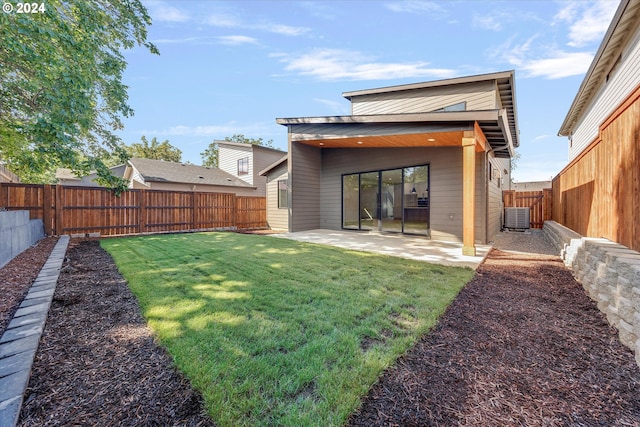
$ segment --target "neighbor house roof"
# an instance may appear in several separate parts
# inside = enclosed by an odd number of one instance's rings
[[[407,113],[316,117],[282,118],[276,119],[276,123],[290,126],[316,124],[341,124],[359,124],[401,127],[408,124],[413,128],[420,125],[428,125],[436,131],[441,124],[443,128],[450,129],[455,126],[477,122],[498,157],[511,157],[513,148],[519,146],[519,135],[515,97],[514,71],[501,72],[473,76],[419,83],[347,92],[343,93],[344,97],[350,100],[355,97],[375,94],[405,91],[487,81],[495,81],[502,108],[489,110],[442,111]],[[425,127],[424,133],[428,132]]]
[[[271,172],[274,169],[287,161],[288,161],[288,155],[289,154],[285,155],[280,159],[268,166],[259,173],[261,176],[265,176]]]
[[[630,37],[640,24],[640,0],[622,0],[617,10],[598,50],[589,68],[574,100],[558,133],[561,136],[570,136],[575,129],[595,97],[598,93],[600,88],[606,81],[608,75],[620,56]]]
[[[130,165],[142,176],[145,181],[152,182],[167,182],[193,184],[255,188],[244,181],[218,168],[212,167],[199,166],[190,164],[140,158],[133,158],[129,160]]]

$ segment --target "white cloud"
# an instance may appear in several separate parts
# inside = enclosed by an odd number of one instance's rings
[[[596,2],[571,2],[567,4],[555,15],[553,23],[569,23],[568,45],[572,47],[582,47],[594,42],[601,41],[607,29],[618,6],[618,2],[609,0],[600,0]]]
[[[586,52],[567,52],[559,51],[547,58],[529,60],[523,63],[520,68],[530,77],[545,77],[551,79],[555,79],[585,74],[588,69],[593,59],[593,54]]]
[[[216,14],[208,17],[205,21],[206,24],[218,27],[265,31],[271,33],[289,36],[299,36],[307,33],[311,30],[306,27],[295,27],[286,25],[271,23],[246,23],[230,15],[222,14]]]
[[[216,37],[220,44],[229,45],[255,44],[259,43],[255,38],[239,35],[231,35],[227,36]]]
[[[291,72],[314,77],[319,80],[325,81],[346,80],[378,80],[423,77],[434,77],[443,78],[455,76],[456,72],[450,69],[428,68],[429,62],[391,63],[375,62],[358,52],[336,49],[316,49],[297,56],[286,54],[276,54],[271,57],[278,57],[280,62],[286,63],[285,69]]]
[[[147,130],[143,130],[138,133],[145,135],[157,135],[158,138],[165,137],[196,137],[217,138],[221,139],[227,136],[231,136],[235,134],[254,135],[268,135],[274,123],[260,122],[244,124],[232,121],[225,124],[205,125],[194,126],[180,125],[171,126],[165,129]]]
[[[153,2],[149,4],[149,11],[151,16],[154,21],[167,22],[185,22],[189,20],[189,16],[184,12],[177,8],[160,2]]]
[[[550,138],[550,135],[545,134],[534,137],[533,140],[534,142],[541,141]]]
[[[445,9],[439,3],[432,1],[407,0],[405,1],[398,1],[390,2],[385,4],[386,8],[394,12],[409,13],[444,13]]]
[[[502,30],[501,20],[495,16],[491,15],[492,16],[479,16],[477,15],[472,18],[472,25],[477,28],[485,29],[487,30],[498,31]]]

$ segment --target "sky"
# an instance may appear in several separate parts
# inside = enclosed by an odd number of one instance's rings
[[[285,1],[211,0],[142,1],[153,20],[147,38],[161,50],[158,57],[140,46],[125,52],[128,65],[122,80],[129,86],[129,103],[136,115],[124,120],[125,129],[117,134],[128,144],[139,142],[142,136],[168,141],[182,151],[182,160],[201,165],[201,154],[212,141],[239,134],[272,142],[276,148],[287,151],[287,127],[277,124],[275,118],[350,115],[350,104],[342,92],[511,70],[515,70],[515,88],[520,137],[519,157],[513,175],[515,182],[548,180],[555,176],[568,162],[568,139],[556,136],[620,1],[616,0],[579,1],[528,0],[476,1],[364,0]]]

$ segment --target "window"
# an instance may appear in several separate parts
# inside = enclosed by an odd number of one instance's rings
[[[286,208],[288,207],[288,203],[287,192],[288,189],[287,180],[279,180],[278,182],[277,180],[278,188],[278,207],[279,209]]]
[[[433,111],[436,112],[440,112],[461,111],[466,111],[466,101],[462,102],[451,105],[435,110]]]
[[[243,175],[247,175],[249,172],[249,157],[245,157],[245,158],[238,159],[238,171],[237,176]]]

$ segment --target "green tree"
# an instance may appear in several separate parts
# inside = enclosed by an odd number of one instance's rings
[[[132,116],[133,111],[127,102],[127,86],[122,83],[122,75],[126,65],[122,51],[140,45],[157,54],[157,48],[147,41],[147,27],[152,21],[140,0],[49,0],[39,3],[38,13],[0,13],[0,136],[0,156],[25,182],[36,182],[57,167],[69,167],[78,175],[84,175],[93,170],[97,170],[101,183],[124,189],[123,181],[113,178],[101,158],[115,155],[122,161],[126,161],[126,152],[122,149],[120,140],[113,132],[124,127],[120,118]],[[15,11],[16,3],[4,0],[7,4],[12,3]]]
[[[204,152],[200,153],[202,160],[202,166],[218,167],[218,145],[214,140],[205,150]]]
[[[201,153],[202,163],[203,166],[218,167],[218,145],[216,141],[214,141]],[[231,137],[225,137],[224,141],[230,142],[241,143],[264,146],[271,148],[275,148],[273,144],[273,140],[269,140],[265,142],[262,138],[248,138],[241,134],[235,134]]]
[[[175,162],[181,162],[181,157],[182,153],[181,150],[171,145],[167,139],[161,143],[159,143],[156,138],[152,138],[151,143],[148,142],[145,136],[141,136],[141,143],[133,143],[132,145],[125,148],[130,157],[134,157],[168,161]]]

